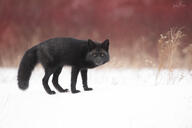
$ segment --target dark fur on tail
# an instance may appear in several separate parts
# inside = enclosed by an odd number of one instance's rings
[[[18,85],[20,89],[24,90],[28,88],[30,76],[31,76],[32,71],[37,63],[38,59],[37,58],[37,47],[32,47],[32,48],[26,51],[20,63],[18,73],[17,80],[18,78]]]

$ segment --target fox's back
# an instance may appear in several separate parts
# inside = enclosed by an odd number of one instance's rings
[[[80,40],[73,38],[61,38],[57,37],[59,38],[53,38],[45,41],[41,43],[40,42],[40,46],[44,47],[48,47],[54,50],[65,49],[79,49],[79,48],[84,46],[87,45],[87,41],[85,40]]]
[[[54,38],[47,40],[39,44],[38,49],[39,53],[40,61],[45,59],[47,61],[51,61],[55,63],[60,63],[65,62],[65,64],[72,65],[79,62],[77,61],[79,61],[83,60],[87,51],[87,41],[83,40],[80,40],[72,38]]]

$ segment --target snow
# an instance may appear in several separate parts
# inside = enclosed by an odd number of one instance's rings
[[[0,128],[65,128],[75,128],[79,127],[86,128],[160,128],[192,128],[192,76],[190,72],[185,70],[176,70],[170,74],[168,71],[161,71],[157,78],[157,71],[154,69],[97,69],[89,70],[88,81],[90,88],[91,86],[95,90],[87,92],[83,91],[80,76],[78,78],[77,88],[81,90],[80,94],[62,93],[57,92],[55,95],[50,95],[46,94],[41,83],[41,80],[44,74],[43,70],[40,68],[36,68],[31,77],[30,84],[28,90],[24,91],[19,90],[17,86],[17,79],[16,81],[17,72],[17,68],[0,68]],[[60,77],[59,82],[63,88],[70,88],[70,68],[64,68]],[[49,84],[52,89],[55,90],[52,85],[50,80]]]

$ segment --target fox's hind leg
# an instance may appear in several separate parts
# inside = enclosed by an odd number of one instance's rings
[[[55,94],[55,91],[52,91],[49,86],[48,83],[49,78],[53,72],[51,70],[47,69],[45,69],[45,74],[42,81],[43,83],[44,88],[48,94]]]
[[[54,71],[52,82],[55,88],[60,92],[68,92],[68,89],[63,89],[58,83],[58,78],[62,70],[62,67],[58,67],[60,68],[56,69],[55,73]]]
[[[88,87],[87,80],[87,72],[88,70],[87,69],[83,69],[82,71],[81,69],[81,74],[83,85],[84,90],[87,91],[93,90],[93,89]]]

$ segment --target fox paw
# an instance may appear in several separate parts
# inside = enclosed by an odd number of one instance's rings
[[[72,90],[72,92],[73,94],[81,92],[78,90]]]
[[[60,93],[65,92],[69,92],[69,90],[67,89],[63,89],[58,91],[62,92]]]
[[[89,87],[83,89],[86,91],[90,91],[94,89],[90,88],[87,88]]]
[[[56,93],[55,91],[49,91],[48,94],[52,95]]]

